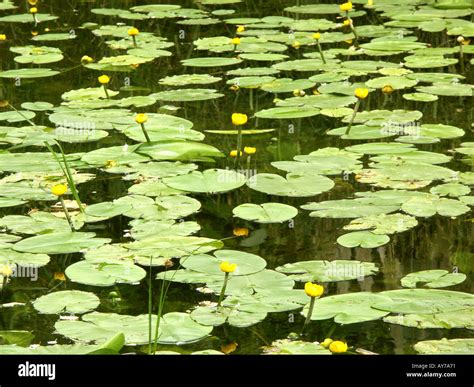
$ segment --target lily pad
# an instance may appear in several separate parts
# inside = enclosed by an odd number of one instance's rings
[[[250,203],[246,203],[238,206],[233,209],[234,216],[247,220],[259,223],[283,223],[297,216],[298,210],[291,206],[278,203],[265,203],[258,205]]]
[[[74,290],[66,290],[64,291],[58,291],[40,297],[33,302],[34,308],[39,312],[45,314],[61,314],[65,313],[70,314],[80,314],[92,311],[98,307],[100,302],[99,298],[93,293]]]

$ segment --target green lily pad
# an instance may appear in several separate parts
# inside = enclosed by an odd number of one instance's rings
[[[52,233],[28,238],[16,243],[13,247],[16,251],[34,253],[57,254],[62,254],[78,252],[88,248],[96,248],[110,242],[110,239],[104,238],[95,238],[96,233],[86,232],[56,232]]]
[[[361,280],[366,276],[373,275],[378,272],[378,268],[373,263],[356,261],[344,260],[327,261],[321,260],[313,260],[311,261],[301,261],[293,263],[289,263],[282,266],[277,267],[276,270],[286,274],[295,281],[310,282],[316,281],[321,282],[331,282],[351,280],[356,279]]]
[[[375,234],[369,231],[358,231],[345,234],[341,236],[336,240],[338,244],[348,248],[360,247],[363,248],[374,248],[379,247],[386,244],[390,242],[390,237],[386,235],[382,234]]]
[[[174,177],[165,178],[163,181],[166,185],[172,188],[190,192],[201,193],[209,193],[213,194],[230,191],[238,188],[244,185],[247,179],[244,175],[231,170],[215,169],[210,169],[202,172],[195,171],[188,174]]]
[[[466,275],[462,273],[451,273],[446,270],[425,270],[411,273],[407,275],[401,279],[401,286],[408,288],[416,288],[418,282],[424,283],[424,286],[430,288],[438,288],[452,286],[461,283],[466,279]]]
[[[409,314],[414,313],[432,314],[446,312],[453,312],[474,307],[474,295],[466,293],[445,290],[431,289],[400,289],[381,292],[380,295],[387,297],[391,300],[374,303],[373,307],[377,309],[393,313]]]
[[[89,312],[95,309],[99,306],[100,302],[99,298],[93,293],[74,290],[66,290],[64,291],[57,291],[37,298],[33,303],[34,308],[39,312],[45,314],[80,314]]]
[[[313,313],[311,317],[311,321],[323,320],[333,318],[336,323],[343,324],[349,324],[377,320],[389,314],[390,312],[372,308],[374,304],[391,301],[391,299],[383,295],[367,292],[358,292],[331,296],[320,298],[315,301],[315,305]],[[309,306],[306,306],[302,313],[306,315]]]
[[[295,197],[307,197],[316,195],[329,190],[334,187],[334,182],[330,179],[324,176],[313,174],[305,174],[291,173],[287,174],[286,178],[275,174],[262,173],[253,176],[248,182],[247,184],[251,189],[271,195]]]
[[[71,339],[87,342],[95,342],[100,343],[105,341],[113,336],[118,332],[122,332],[125,336],[125,345],[139,345],[148,344],[149,340],[149,320],[147,314],[136,316],[122,315],[110,313],[103,313],[93,312],[83,316],[81,321],[59,321],[54,325],[58,333]],[[199,341],[209,335],[213,327],[206,327],[194,322],[188,314],[176,312],[172,312],[164,315],[160,323],[158,337],[158,343],[163,344],[187,344]],[[156,317],[153,316],[151,322],[154,328],[156,324]]]
[[[265,203],[258,205],[250,203],[246,203],[238,206],[233,209],[234,216],[247,220],[259,223],[283,223],[297,216],[298,210],[291,206],[278,203]]]
[[[214,253],[214,256],[205,254],[197,255],[192,255],[182,259],[180,263],[184,268],[198,272],[213,275],[223,275],[219,267],[219,263],[226,262],[237,264],[236,270],[230,275],[235,276],[241,276],[255,273],[263,270],[266,266],[266,261],[257,255],[234,250],[219,250]]]
[[[417,226],[418,222],[413,216],[398,214],[385,214],[368,216],[353,220],[348,225],[344,226],[344,230],[369,230],[373,233],[379,235],[393,234],[405,231]]]
[[[388,204],[385,202],[363,198],[361,199],[347,199],[318,202],[314,202],[303,205],[301,208],[312,211],[310,214],[311,217],[332,218],[356,218],[364,216],[386,214],[397,211],[400,206]]]
[[[85,260],[73,264],[67,267],[65,274],[74,282],[92,286],[111,286],[117,283],[136,284],[146,276],[146,272],[141,268],[132,264],[127,264],[123,263],[119,264],[99,263],[95,263]]]
[[[470,355],[474,354],[474,339],[465,338],[463,339],[448,339],[444,338],[440,340],[434,340],[420,341],[414,345],[414,349],[419,353],[428,355],[447,354]]]
[[[285,339],[273,341],[271,345],[264,348],[264,352],[271,355],[276,354],[281,355],[279,354],[300,355],[331,355],[330,350],[322,346],[317,342],[306,342],[298,340],[294,341]]]

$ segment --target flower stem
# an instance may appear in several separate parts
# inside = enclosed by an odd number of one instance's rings
[[[225,276],[223,284],[219,298],[218,302],[218,306],[220,306],[222,301],[224,298],[227,285],[229,276],[229,273],[225,273]]]
[[[317,46],[323,63],[326,64],[327,64],[327,63],[324,56],[321,45],[320,46],[319,39],[317,42]]]
[[[352,114],[350,122],[348,126],[344,135],[349,135],[351,129],[356,116],[360,107],[361,101],[359,98],[354,108],[353,114]]]
[[[75,230],[74,225],[68,211],[63,198],[62,196],[59,196],[59,199],[65,215],[72,232],[76,231]]]
[[[134,36],[132,36],[134,48],[138,48],[137,47],[136,37]]]
[[[240,160],[242,144],[242,131],[241,126],[238,126],[237,128],[238,132],[237,137],[237,145],[236,150],[237,148],[237,153],[234,165],[234,167],[240,165]]]
[[[144,135],[146,139],[146,140],[148,143],[151,142],[150,138],[147,132],[144,124],[142,124],[144,123],[140,124]]]
[[[109,92],[108,94],[107,86],[104,84],[103,86],[105,94],[107,99],[110,99]]]
[[[309,322],[311,318],[314,308],[315,301],[316,299],[315,297],[311,297],[311,299],[308,311],[307,316],[304,323],[301,333],[301,334],[303,333],[305,328]]]

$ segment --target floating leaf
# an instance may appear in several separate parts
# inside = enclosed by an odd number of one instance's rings
[[[297,209],[288,205],[277,203],[265,203],[258,205],[250,203],[246,203],[238,206],[233,209],[234,216],[247,220],[259,223],[283,223],[295,217],[298,213]]]
[[[33,303],[34,308],[39,312],[45,314],[61,314],[65,313],[72,314],[80,314],[92,311],[97,308],[100,302],[99,298],[93,293],[74,290],[67,290],[63,291],[59,291],[47,294],[36,299]]]

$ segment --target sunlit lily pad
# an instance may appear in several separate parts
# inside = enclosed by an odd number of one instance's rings
[[[461,283],[466,279],[466,275],[462,273],[451,273],[446,270],[441,270],[427,270],[410,273],[401,279],[401,283],[403,287],[411,288],[415,288],[419,282],[423,283],[423,286],[430,288],[438,288],[452,286]]]
[[[379,310],[372,307],[374,304],[384,302],[391,302],[391,299],[383,295],[366,292],[361,292],[357,293],[353,293],[330,296],[321,298],[316,300],[314,310],[311,319],[312,321],[334,318],[335,323],[344,324],[349,324],[362,322],[380,319],[388,314],[388,311]],[[302,313],[305,315],[308,307],[305,307]]]
[[[55,325],[57,332],[62,335],[72,339],[87,342],[95,342],[100,343],[105,341],[110,338],[118,332],[122,332],[125,336],[125,345],[134,345],[147,344],[149,341],[149,322],[148,315],[131,316],[108,313],[103,313],[93,312],[83,316],[82,321],[58,321]],[[196,342],[205,337],[212,331],[212,327],[207,327],[200,325],[193,321],[189,315],[184,313],[173,312],[164,315],[160,324],[158,339],[159,344],[180,344]],[[151,321],[153,327],[157,324],[154,315]]]
[[[110,239],[104,238],[96,238],[95,233],[87,232],[57,232],[28,238],[16,243],[13,247],[16,251],[23,252],[54,254],[60,254],[73,253],[88,248],[99,247],[104,244],[110,242]]]
[[[247,220],[259,223],[282,223],[295,217],[298,213],[297,209],[288,205],[277,203],[264,203],[260,205],[249,203],[238,205],[233,210],[234,216]]]
[[[99,298],[93,293],[74,290],[67,290],[65,291],[57,291],[37,298],[33,303],[34,308],[40,313],[49,314],[61,314],[65,313],[72,314],[80,314],[92,311],[97,308],[100,302]]]
[[[86,260],[84,261],[80,261],[71,265],[66,269],[65,274],[69,277],[71,281],[93,286],[111,286],[117,283],[136,284],[146,276],[146,272],[141,268],[132,264],[123,263],[119,264],[101,263],[93,263]]]
[[[330,179],[324,176],[313,174],[307,174],[289,173],[285,178],[279,175],[263,173],[254,176],[249,180],[247,184],[251,189],[273,195],[295,197],[305,197],[314,196],[318,194],[329,190],[334,186],[334,182]]]
[[[365,277],[377,273],[378,269],[373,263],[356,261],[342,260],[329,261],[319,260],[314,260],[310,261],[301,261],[293,263],[289,263],[276,268],[277,271],[287,274],[296,281],[309,282],[307,281],[328,282],[343,281],[356,279],[361,280]]]
[[[415,344],[414,348],[418,353],[425,354],[433,355],[440,354],[449,354],[470,355],[474,354],[474,339],[465,338],[463,339],[449,339],[444,338],[440,340],[433,340],[421,341]]]

